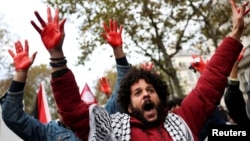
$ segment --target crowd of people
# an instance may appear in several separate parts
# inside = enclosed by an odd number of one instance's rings
[[[103,26],[104,30],[102,37],[113,50],[115,58],[117,75],[114,90],[109,89],[106,80],[102,79],[103,91],[108,94],[112,93],[104,107],[97,104],[88,105],[81,99],[78,86],[73,73],[67,65],[67,59],[63,51],[63,43],[65,34],[64,29],[65,19],[59,19],[59,9],[55,9],[55,13],[52,17],[51,8],[47,8],[47,22],[40,16],[39,12],[35,11],[35,15],[41,25],[41,28],[32,19],[31,23],[34,28],[39,34],[44,45],[50,57],[51,75],[51,85],[57,108],[59,120],[53,120],[46,124],[42,123],[25,113],[23,109],[23,92],[29,71],[36,57],[36,52],[31,55],[29,53],[29,45],[26,39],[23,45],[20,41],[15,42],[15,50],[9,50],[9,53],[13,59],[15,69],[15,73],[12,81],[8,89],[1,99],[2,115],[4,121],[11,130],[25,141],[52,141],[59,140],[64,141],[68,140],[73,141],[136,141],[140,140],[147,141],[203,141],[208,135],[208,129],[214,124],[226,124],[227,120],[221,111],[219,104],[223,95],[225,95],[225,102],[228,109],[228,113],[237,125],[249,125],[250,119],[250,107],[246,109],[249,102],[245,103],[239,88],[239,83],[237,76],[238,63],[242,58],[244,51],[241,41],[241,36],[245,28],[244,17],[250,10],[247,9],[248,2],[238,7],[234,0],[230,0],[232,12],[232,21],[233,25],[232,30],[222,41],[214,54],[206,64],[192,63],[192,68],[199,72],[200,76],[196,85],[190,93],[182,99],[177,99],[177,104],[170,102],[167,82],[162,78],[160,74],[152,71],[152,65],[145,64],[139,67],[131,65],[127,59],[123,49],[123,42],[122,37],[123,25],[118,25],[116,20],[110,19],[108,25],[104,22]],[[88,74],[83,74],[83,77]]]

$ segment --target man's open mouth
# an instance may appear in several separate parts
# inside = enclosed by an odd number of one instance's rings
[[[148,111],[152,110],[155,106],[154,103],[149,100],[147,101],[145,101],[143,105],[143,110]]]

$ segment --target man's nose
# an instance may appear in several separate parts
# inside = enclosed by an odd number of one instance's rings
[[[143,98],[149,98],[150,96],[148,91],[144,90],[143,93]]]

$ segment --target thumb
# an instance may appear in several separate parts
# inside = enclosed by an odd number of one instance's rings
[[[66,21],[65,17],[62,21],[60,21],[59,25],[59,29],[60,31],[64,31],[64,25]]]
[[[106,33],[102,33],[101,35],[103,38],[103,39],[107,41],[108,39]]]
[[[8,50],[8,51],[12,58],[14,58],[14,56],[15,56],[13,51],[9,49]]]
[[[32,65],[36,57],[37,53],[37,50],[36,53],[35,51],[31,57]]]

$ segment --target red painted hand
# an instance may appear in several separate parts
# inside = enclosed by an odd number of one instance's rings
[[[154,66],[153,62],[148,62],[141,64],[141,68],[145,70],[152,71],[152,70]]]
[[[122,35],[121,37],[123,27],[124,26],[120,25],[120,29],[118,31],[117,26],[117,21],[110,19],[109,22],[109,27],[107,27],[107,26],[104,22],[103,24],[103,28],[104,26],[105,33],[100,34],[102,35],[102,36],[106,41],[107,42],[114,48],[118,47],[122,47]]]
[[[38,27],[36,23],[33,21],[31,21],[32,26],[33,26],[40,35],[43,43],[48,50],[55,48],[59,46],[60,47],[62,46],[65,34],[64,31],[64,25],[66,21],[66,19],[62,19],[59,23],[59,11],[58,7],[55,11],[55,15],[53,19],[52,17],[50,8],[47,8],[47,15],[48,23],[47,23],[41,18],[40,14],[36,11],[35,10],[35,15],[39,21],[42,27],[42,29]]]
[[[20,41],[15,42],[15,46],[16,54],[11,50],[9,49],[8,51],[11,56],[12,57],[14,61],[14,65],[16,70],[28,70],[29,68],[33,63],[37,53],[36,51],[30,58],[29,55],[29,49],[28,42],[29,41],[25,40],[25,45],[24,49]]]
[[[111,93],[111,88],[109,84],[108,79],[105,77],[103,77],[99,79],[100,84],[100,88],[101,92],[102,92],[107,95],[110,95]]]
[[[194,60],[195,61],[191,62],[192,69],[193,68],[200,73],[203,73],[201,72],[205,69],[206,65],[206,64],[203,60],[201,56],[196,55],[192,55],[192,57]]]
[[[230,3],[232,7],[232,9],[236,10],[238,13],[243,12],[245,13],[243,14],[244,16],[250,12],[250,9],[245,10],[245,8],[249,3],[250,2],[246,2],[243,4],[244,10],[245,11],[241,11],[242,9],[241,8],[236,6],[236,4],[234,0],[229,0]]]

